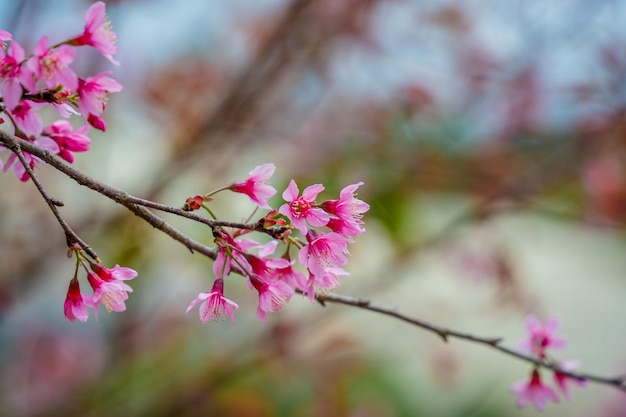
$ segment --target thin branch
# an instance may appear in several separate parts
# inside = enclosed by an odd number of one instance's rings
[[[148,210],[147,207],[176,214],[206,224],[212,228],[222,226],[264,231],[261,221],[254,224],[225,222],[202,218],[177,208],[166,206],[146,200],[131,196],[127,193],[93,179],[71,167],[45,149],[40,148],[33,144],[0,131],[0,141],[16,153],[22,162],[28,165],[21,151],[22,149],[38,157],[77,182],[109,198],[122,205],[154,227],[184,245],[191,251],[195,251],[212,259],[216,258],[217,250],[206,246],[190,238]],[[330,293],[325,294],[317,294],[316,298],[320,304],[333,303],[346,305],[371,311],[395,318],[436,334],[446,343],[452,338],[463,340],[492,348],[502,353],[542,368],[556,370],[565,375],[580,380],[587,380],[614,387],[626,393],[626,376],[606,377],[567,371],[559,368],[558,362],[542,360],[532,356],[528,356],[501,345],[502,339],[475,336],[471,334],[439,326],[410,316],[398,311],[395,307],[377,304],[365,299]],[[49,198],[43,189],[38,186],[48,205],[56,208],[54,199]],[[27,170],[37,186],[36,178],[28,166]]]
[[[4,143],[6,144],[8,148],[14,152],[30,177],[41,195],[46,202],[65,234],[67,247],[77,244],[93,259],[100,263],[99,257],[96,252],[74,232],[59,212],[58,207],[63,206],[63,202],[49,195],[31,168],[29,163],[22,152],[20,144],[10,136],[6,134],[8,141]],[[4,131],[2,137],[4,140]]]
[[[612,386],[626,393],[626,375],[614,377],[603,377],[590,374],[566,371],[560,368],[558,362],[551,361],[551,362],[540,360],[539,358],[522,354],[514,350],[501,345],[502,338],[496,338],[482,337],[432,324],[428,322],[402,313],[392,306],[377,304],[365,299],[333,293],[328,293],[324,294],[317,294],[315,299],[323,305],[327,303],[333,303],[346,305],[371,311],[385,315],[390,316],[436,334],[446,343],[452,338],[459,339],[489,347],[507,355],[546,369],[556,370],[565,375],[578,380],[588,380],[598,383]]]
[[[10,135],[3,131],[0,131],[0,141],[12,150],[17,147],[31,154],[36,156],[81,185],[85,186],[110,199],[130,209],[130,206],[134,206],[139,205],[174,214],[201,223],[205,224],[211,228],[220,227],[229,227],[253,231],[263,232],[272,236],[285,230],[283,228],[278,228],[270,229],[264,228],[261,222],[250,223],[226,221],[210,219],[185,211],[180,208],[165,205],[148,200],[133,196],[124,191],[98,181],[90,177],[70,166],[46,149],[41,148],[34,144],[25,140]],[[149,211],[144,212],[152,214]]]

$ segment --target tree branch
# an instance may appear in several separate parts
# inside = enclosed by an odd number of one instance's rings
[[[626,375],[611,377],[605,377],[582,373],[566,371],[560,368],[558,362],[552,361],[543,361],[536,357],[522,354],[514,350],[501,345],[503,338],[494,338],[482,337],[432,324],[426,321],[412,317],[400,312],[394,307],[374,303],[366,299],[332,293],[316,294],[317,301],[324,305],[328,303],[342,304],[375,312],[395,318],[436,334],[446,343],[452,338],[463,340],[489,347],[507,355],[546,369],[557,370],[561,373],[577,380],[588,380],[598,383],[612,386],[626,393]]]
[[[273,234],[268,229],[264,229],[261,222],[253,223],[236,223],[207,219],[182,210],[132,196],[125,192],[95,180],[68,165],[50,152],[29,142],[0,131],[0,141],[17,154],[44,198],[56,216],[58,212],[55,205],[58,201],[49,197],[33,173],[21,150],[36,156],[75,181],[105,196],[122,205],[154,227],[184,245],[191,251],[195,251],[215,260],[218,250],[204,245],[190,238],[145,208],[147,207],[171,213],[203,223],[212,228],[223,226],[263,232]],[[365,299],[331,293],[316,295],[317,301],[324,306],[328,303],[342,304],[367,310],[395,318],[436,334],[446,343],[452,338],[463,340],[492,348],[502,353],[542,368],[557,370],[561,373],[575,379],[592,381],[601,384],[612,386],[626,393],[626,376],[606,377],[567,371],[560,368],[558,362],[544,360],[523,354],[501,345],[502,339],[482,337],[436,325],[400,312],[394,307],[377,304]],[[66,224],[60,215],[57,218],[62,226]]]

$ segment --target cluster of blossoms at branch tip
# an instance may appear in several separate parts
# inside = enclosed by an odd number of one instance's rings
[[[526,327],[529,335],[520,343],[520,349],[524,352],[534,355],[540,360],[545,362],[548,358],[547,353],[549,349],[559,349],[565,347],[566,340],[556,335],[559,324],[557,317],[550,317],[543,325],[537,317],[531,315],[526,318]],[[548,401],[559,403],[559,397],[554,389],[542,381],[539,369],[536,365],[532,370],[529,380],[514,383],[511,388],[511,392],[517,396],[517,406],[521,408],[531,403],[541,412]],[[588,381],[572,377],[566,374],[575,370],[579,364],[575,359],[561,362],[552,362],[555,367],[553,374],[554,383],[565,399],[570,399],[569,385],[573,384],[584,387]]]
[[[86,24],[82,33],[65,41],[49,46],[48,37],[44,35],[35,46],[32,54],[26,55],[24,50],[8,31],[0,29],[0,125],[9,120],[14,135],[32,142],[71,163],[75,160],[72,152],[83,152],[89,150],[90,142],[87,133],[90,127],[105,131],[107,126],[102,116],[108,100],[108,94],[121,91],[123,87],[106,72],[81,78],[72,69],[76,47],[85,45],[93,47],[114,64],[119,64],[112,57],[117,52],[116,37],[106,16],[104,3],[100,1],[90,6],[85,15]],[[16,176],[24,182],[30,178],[23,164],[15,163],[16,155],[12,153],[4,163],[0,158],[0,167],[6,171],[13,166]],[[52,105],[63,119],[44,127],[41,116],[37,112],[48,104]],[[82,116],[85,124],[75,130],[67,119],[73,114]],[[24,152],[27,162],[32,170],[40,160],[34,156]]]
[[[257,317],[264,322],[267,313],[279,310],[298,291],[314,300],[316,292],[328,290],[339,286],[339,277],[349,274],[343,267],[347,264],[348,246],[355,237],[364,232],[362,215],[370,209],[368,204],[356,198],[355,193],[363,182],[346,186],[341,192],[338,199],[317,202],[318,194],[324,190],[324,185],[317,184],[306,187],[301,194],[295,181],[291,180],[281,197],[286,202],[277,209],[273,209],[269,201],[277,192],[268,182],[275,169],[273,164],[267,163],[254,168],[245,181],[237,182],[208,194],[191,197],[185,203],[184,210],[196,210],[204,207],[212,214],[205,204],[216,192],[228,190],[246,195],[256,206],[270,211],[257,222],[258,230],[274,238],[263,244],[242,235],[249,233],[249,229],[226,230],[222,227],[214,227],[213,234],[218,253],[212,268],[216,279],[210,292],[202,292],[190,303],[187,312],[200,302],[199,312],[201,321],[216,320],[226,314],[234,324],[234,311],[239,305],[224,296],[224,280],[232,270],[244,276],[250,288],[258,291]],[[281,243],[285,251],[279,256],[273,256]],[[292,251],[297,251],[297,255],[292,257]]]
[[[83,322],[87,322],[89,315],[88,307],[93,309],[96,320],[98,316],[98,309],[100,304],[104,305],[107,311],[121,312],[126,310],[125,302],[128,298],[128,293],[134,290],[125,282],[136,277],[138,273],[130,268],[117,265],[110,269],[97,262],[93,262],[85,258],[80,249],[74,248],[69,253],[75,252],[77,259],[77,264],[74,276],[70,282],[64,305],[64,313],[67,320],[73,322],[77,319]],[[93,294],[82,293],[77,275],[80,265],[87,271],[87,280],[93,291]]]

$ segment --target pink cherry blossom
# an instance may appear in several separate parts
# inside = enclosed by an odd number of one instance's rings
[[[64,303],[64,314],[67,320],[73,323],[77,319],[83,322],[88,320],[89,313],[87,307],[94,307],[94,305],[89,294],[82,294],[80,291],[80,286],[77,279],[73,278],[70,282],[65,302]]]
[[[117,50],[116,41],[117,43],[117,36],[112,30],[112,26],[106,15],[106,6],[102,1],[98,1],[91,6],[85,14],[86,25],[82,34],[70,41],[70,44],[78,46],[83,45],[89,45],[94,47],[104,56],[115,65],[120,65],[113,57]]]
[[[268,201],[277,191],[271,186],[267,182],[273,174],[275,170],[275,165],[271,163],[267,163],[256,167],[250,172],[247,180],[233,183],[229,187],[229,189],[235,192],[245,194],[256,204],[260,207],[266,209],[272,209],[269,205]]]
[[[108,282],[115,281],[121,281],[130,280],[136,277],[139,274],[131,268],[126,267],[122,267],[116,264],[114,268],[107,268],[100,264],[95,263],[90,265],[93,271],[103,280]]]
[[[335,288],[339,286],[339,276],[345,276],[350,274],[342,268],[338,267],[326,267],[322,275],[315,275],[310,273],[307,281],[304,286],[300,287],[304,295],[307,295],[310,301],[314,302],[316,293],[321,290],[327,290]]]
[[[230,318],[232,323],[235,324],[234,311],[238,308],[237,304],[229,299],[224,297],[223,287],[224,281],[221,279],[216,279],[213,285],[211,292],[204,292],[199,294],[189,305],[186,310],[187,314],[196,304],[202,302],[199,308],[199,312],[200,320],[205,324],[208,320],[217,321],[225,312]]]
[[[294,261],[288,259],[284,259],[289,263],[286,266],[277,268],[275,269],[276,275],[275,274],[277,280],[282,280],[295,289],[295,288],[304,289],[307,284],[307,279],[304,273],[300,271],[293,268]]]
[[[527,338],[520,343],[520,350],[534,354],[543,359],[546,355],[546,350],[550,348],[556,349],[563,348],[566,344],[565,338],[557,337],[555,333],[559,326],[559,320],[556,316],[549,317],[543,325],[536,316],[530,315],[526,319],[526,328],[529,334]]]
[[[129,298],[127,293],[133,291],[131,287],[120,281],[105,281],[101,279],[95,274],[90,272],[88,275],[88,280],[94,291],[93,297],[93,301],[95,305],[103,304],[109,312],[114,311],[119,312],[127,310],[126,309],[125,301]]]
[[[48,48],[48,38],[44,35],[34,48],[34,54],[27,62],[28,67],[38,78],[42,79],[48,88],[53,88],[58,85],[60,85],[69,90],[76,90],[78,86],[78,78],[70,66],[74,58],[74,48],[68,45],[62,45],[55,48]]]
[[[550,387],[542,383],[538,370],[534,369],[531,375],[530,381],[521,381],[514,383],[511,388],[511,392],[517,395],[517,407],[522,408],[532,402],[538,411],[542,411],[545,407],[546,401],[549,400],[555,403],[559,403],[559,399],[555,391]]]
[[[320,277],[324,275],[326,268],[345,265],[347,261],[346,255],[349,254],[347,247],[348,242],[347,238],[334,232],[319,234],[311,229],[306,236],[308,244],[301,248],[298,255],[301,263],[304,266],[314,275]]]
[[[23,133],[29,136],[39,136],[43,129],[43,123],[40,115],[34,111],[46,105],[43,103],[36,103],[30,100],[23,100],[10,111],[17,126]]]
[[[4,30],[0,29],[0,42],[9,41],[13,40],[12,39],[12,34]]]
[[[554,380],[557,386],[565,398],[569,400],[571,399],[569,388],[569,384],[573,383],[580,387],[586,387],[589,381],[575,378],[569,376],[555,369],[554,374]],[[578,366],[578,361],[574,360],[570,360],[568,361],[563,361],[558,364],[561,370],[570,372],[575,370]]]
[[[290,300],[294,293],[294,288],[289,285],[284,281],[278,280],[269,283],[256,276],[250,276],[250,281],[252,285],[259,293],[259,304],[257,310],[257,315],[260,321],[265,321],[267,312],[272,312],[280,310],[284,304]]]
[[[103,72],[94,76],[86,78],[85,80],[79,79],[78,88],[79,99],[78,102],[78,107],[84,118],[88,122],[97,129],[102,130],[106,128],[103,121],[100,117],[104,111],[108,98],[108,93],[122,91],[123,87],[115,79],[108,77],[109,72]]]
[[[297,228],[303,235],[307,233],[307,222],[312,226],[320,227],[326,225],[331,217],[322,209],[316,206],[315,200],[318,194],[324,190],[324,186],[320,184],[316,184],[306,187],[303,192],[301,197],[299,197],[299,190],[293,178],[282,195],[283,199],[288,202],[279,208],[279,212],[289,218],[293,226]]]
[[[53,139],[57,144],[59,148],[58,155],[70,163],[74,163],[74,156],[72,152],[83,152],[89,150],[91,140],[85,135],[89,129],[89,125],[85,125],[81,127],[74,132],[71,124],[67,121],[63,120],[59,120],[46,127],[43,131],[43,134]]]
[[[355,237],[366,231],[362,226],[363,223],[362,218],[363,214],[369,210],[370,206],[361,200],[355,198],[355,192],[364,182],[348,185],[340,193],[340,198],[337,200],[328,200],[319,205],[326,212],[336,216],[336,219],[330,219],[334,223],[328,226],[333,230],[346,236]]]
[[[20,102],[22,95],[22,85],[27,91],[32,92],[36,90],[35,80],[31,71],[24,65],[22,65],[25,55],[23,48],[13,40],[5,54],[4,48],[0,48],[0,91],[7,109],[12,110]]]
[[[130,268],[117,266],[110,269],[98,264],[90,264],[93,271],[88,273],[88,280],[94,291],[93,297],[93,301],[95,305],[103,304],[109,312],[113,311],[120,312],[126,310],[125,302],[128,298],[128,292],[133,292],[132,288],[123,281],[130,280],[137,276],[137,272]]]
[[[290,262],[283,258],[269,258],[268,256],[274,253],[278,243],[275,239],[260,247],[258,254],[260,256],[249,255],[247,259],[250,265],[251,274],[259,277],[265,281],[274,281],[277,277],[277,269],[281,268],[285,268],[289,266]]]

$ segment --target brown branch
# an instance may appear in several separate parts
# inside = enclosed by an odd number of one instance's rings
[[[67,247],[77,244],[93,259],[100,263],[98,255],[94,250],[75,233],[59,212],[58,207],[64,206],[63,202],[49,195],[31,168],[29,163],[26,159],[22,152],[20,143],[13,137],[0,131],[2,140],[9,149],[14,152],[21,163],[32,180],[42,197],[46,202],[65,234]]]
[[[363,309],[390,316],[436,334],[446,343],[452,338],[458,339],[486,346],[536,366],[557,371],[572,378],[579,380],[588,380],[598,383],[612,386],[626,393],[626,375],[614,377],[603,377],[590,374],[566,371],[560,368],[558,362],[542,360],[536,357],[522,354],[514,350],[501,345],[502,338],[495,338],[481,337],[436,325],[420,319],[415,318],[400,312],[394,307],[374,303],[365,299],[332,293],[317,294],[315,299],[323,305],[330,303],[341,304]]]
[[[21,161],[27,165],[21,149],[36,156],[77,182],[109,198],[122,205],[154,227],[184,245],[191,251],[195,251],[212,259],[216,258],[217,252],[215,248],[208,247],[188,237],[145,208],[148,207],[176,214],[206,224],[212,228],[221,226],[263,231],[262,223],[235,223],[206,219],[180,209],[159,204],[132,196],[127,193],[93,179],[73,168],[45,149],[40,148],[33,144],[0,131],[0,141],[17,154]],[[371,311],[392,317],[436,334],[445,342],[454,338],[486,346],[536,366],[557,371],[577,380],[586,380],[614,387],[626,393],[626,376],[606,377],[568,371],[560,369],[558,362],[544,360],[523,354],[501,345],[502,339],[482,337],[436,325],[399,312],[395,307],[377,304],[365,299],[330,293],[316,295],[317,301],[324,306],[328,303],[342,304]],[[55,207],[54,199],[46,198],[47,194],[42,194],[49,206]],[[27,170],[33,179],[36,179],[28,165]]]

